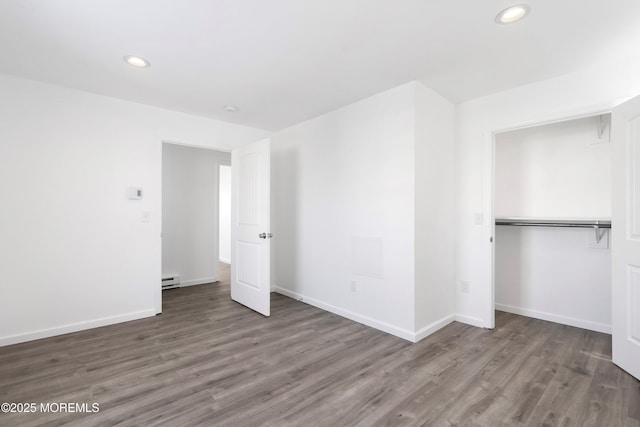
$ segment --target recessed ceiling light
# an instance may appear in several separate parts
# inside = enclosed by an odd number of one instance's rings
[[[520,4],[509,7],[500,12],[495,18],[495,22],[499,24],[509,24],[520,20],[524,18],[530,11],[530,6],[525,4]]]
[[[224,111],[225,111],[229,113],[234,113],[238,111],[238,107],[231,105],[227,105],[223,107]]]
[[[126,55],[128,56],[124,56],[124,61],[130,65],[136,67],[141,68],[145,68],[150,66],[150,65],[149,61],[141,57],[130,55]]]

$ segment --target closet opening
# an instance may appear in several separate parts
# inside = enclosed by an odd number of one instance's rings
[[[610,136],[611,115],[607,113],[494,133],[492,226],[493,246],[493,289],[495,310],[506,312],[611,334],[611,262],[610,239],[612,201],[612,146]]]

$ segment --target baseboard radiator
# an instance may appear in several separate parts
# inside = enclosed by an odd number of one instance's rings
[[[170,289],[179,288],[180,286],[180,276],[178,275],[174,275],[176,276],[171,276],[162,278],[162,290],[166,290]]]

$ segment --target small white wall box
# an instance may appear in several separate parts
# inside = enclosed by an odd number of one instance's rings
[[[144,198],[143,197],[143,189],[140,187],[129,187],[127,190],[127,195],[128,199],[135,200]]]

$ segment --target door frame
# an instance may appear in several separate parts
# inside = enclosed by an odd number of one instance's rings
[[[591,107],[552,115],[545,117],[493,127],[483,132],[483,154],[482,199],[482,210],[484,218],[482,235],[484,243],[482,254],[483,260],[481,264],[483,269],[481,280],[481,287],[484,298],[483,304],[482,327],[490,329],[495,328],[495,190],[495,157],[496,135],[502,133],[586,118],[607,114],[611,114],[613,106],[607,105],[606,107],[602,106]]]
[[[159,144],[160,158],[160,168],[159,185],[160,189],[159,196],[160,201],[159,210],[160,214],[158,216],[160,224],[160,242],[159,261],[160,269],[159,276],[162,280],[162,248],[163,244],[162,235],[162,221],[163,215],[162,206],[163,184],[162,186],[163,170],[163,144],[169,144],[192,148],[202,149],[231,154],[231,150],[227,149],[189,143],[178,142],[167,139],[162,139]],[[154,286],[154,291],[155,311],[157,315],[162,313],[162,289],[160,280],[158,286]],[[218,183],[219,184],[219,175],[220,166],[231,166],[231,159],[228,163],[218,160],[215,161],[216,172],[218,176]],[[216,211],[219,216],[219,199],[220,197],[218,184],[216,200]],[[218,237],[217,245],[219,245],[219,221],[216,221],[214,226]]]

